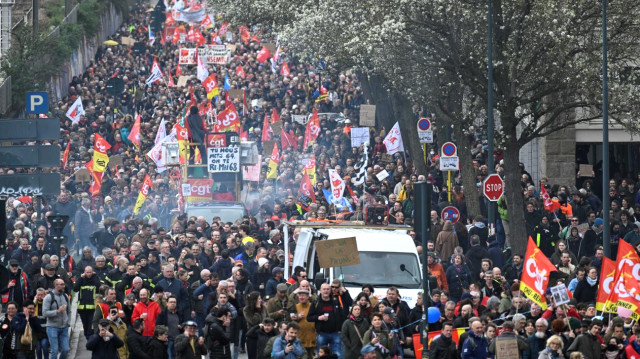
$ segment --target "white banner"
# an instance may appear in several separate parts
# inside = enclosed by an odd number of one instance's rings
[[[359,128],[353,127],[355,128],[351,128],[351,144],[352,148],[356,148],[360,146],[361,144],[370,142],[370,135],[369,128],[367,127],[357,127]]]
[[[206,63],[211,64],[228,64],[231,58],[231,49],[224,45],[207,45],[203,48],[198,48],[198,56],[204,59]]]
[[[240,168],[240,146],[230,146],[228,147],[211,147],[207,148],[208,168],[208,172],[212,173],[223,172],[239,172]]]

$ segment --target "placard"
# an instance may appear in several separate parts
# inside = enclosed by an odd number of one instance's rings
[[[382,153],[384,154],[380,154],[380,161],[385,163],[389,163],[393,162],[393,158],[392,155],[388,155],[390,154]]]
[[[92,181],[91,180],[91,175],[88,169],[84,168],[82,168],[75,172],[75,181],[83,183]]]
[[[578,231],[580,238],[583,238],[584,234],[589,228],[589,224],[587,223],[582,223],[575,227],[579,230]]]
[[[251,181],[258,182],[259,180],[262,161],[262,157],[263,156],[259,155],[257,164],[250,166],[242,166],[243,180],[247,181]]]
[[[193,48],[181,48],[179,51],[179,64],[182,65],[195,65],[196,63],[196,58],[197,50],[199,49]]]
[[[242,100],[243,98],[243,94],[244,94],[243,90],[239,89],[228,89],[227,92],[230,98]]]
[[[385,170],[383,170],[377,174],[376,175],[376,176],[379,181],[383,181],[385,178],[389,177],[389,173]]]
[[[375,116],[376,106],[374,105],[361,105],[360,108],[360,117],[359,122],[360,126],[375,127]]]
[[[459,168],[459,157],[455,156],[447,157],[443,156],[439,158],[440,162],[440,170],[443,171],[457,171]]]
[[[109,157],[109,159],[108,168],[113,170],[117,165],[119,169],[123,167],[123,160],[122,156],[118,155],[113,155]]]
[[[136,41],[133,38],[129,37],[123,37],[125,36],[121,37],[120,41],[122,45],[131,46],[133,46],[134,45]]]
[[[551,293],[553,297],[553,299],[556,305],[559,305],[567,303],[571,300],[570,299],[567,292],[566,286],[564,284],[560,284],[558,285],[550,288]]]
[[[178,87],[185,87],[187,84],[188,80],[192,79],[191,78],[191,76],[187,76],[181,75],[178,79],[178,81],[176,85]]]
[[[352,148],[355,148],[360,147],[361,144],[370,142],[370,135],[369,128],[365,127],[353,127],[355,128],[351,128],[351,144]]]
[[[316,250],[320,267],[324,268],[337,267],[341,267],[360,264],[359,254],[355,237],[350,237],[346,238],[315,241]]]
[[[305,115],[291,115],[292,121],[296,122],[300,124],[305,125],[307,121],[307,116]]]
[[[268,155],[266,156],[270,156],[271,155],[276,141],[270,140],[272,141],[263,141],[262,143],[263,149],[262,153]]]
[[[240,168],[240,146],[219,147],[210,147],[207,149],[208,171],[209,173],[230,172],[239,172]]]
[[[579,168],[580,177],[595,177],[595,174],[593,169],[593,165],[587,164],[581,164],[580,163]]]
[[[237,48],[237,45],[231,44],[227,44],[226,46],[229,53],[232,57],[235,53]]]
[[[202,57],[207,64],[227,64],[231,57],[230,49],[224,45],[206,45],[206,47],[197,49],[198,53],[198,56]]]
[[[270,125],[274,135],[280,135],[283,124],[282,121],[278,121],[274,123],[273,123]]]
[[[495,346],[496,344],[495,352],[496,354],[495,359],[511,359],[520,357],[518,349],[518,343],[516,337],[510,338],[504,338],[500,337],[495,339]]]

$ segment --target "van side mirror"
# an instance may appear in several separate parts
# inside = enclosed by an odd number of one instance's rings
[[[325,276],[323,272],[317,272],[314,277],[314,283],[315,287],[319,289],[320,288],[322,284],[326,282],[326,280]]]

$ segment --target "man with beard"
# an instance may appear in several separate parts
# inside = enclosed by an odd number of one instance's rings
[[[17,308],[22,308],[23,304],[27,302],[29,290],[27,276],[19,266],[18,260],[12,259],[9,262],[9,274],[6,282],[0,284],[0,292],[3,309],[6,309],[7,303],[11,301],[17,302]]]
[[[509,341],[511,342],[515,339],[517,343],[518,357],[521,357],[524,352],[528,351],[529,345],[525,339],[517,334],[514,329],[514,323],[510,321],[506,321],[503,325],[503,330],[501,334],[490,343],[489,348],[489,352],[495,355],[496,351],[497,342],[504,341]]]
[[[503,268],[504,276],[510,285],[515,280],[519,280],[521,276],[523,268],[522,255],[518,254],[514,254],[512,258],[512,263]]]
[[[467,327],[468,323],[468,320],[472,317],[473,313],[473,309],[471,304],[466,304],[461,307],[460,312],[461,313],[459,317],[454,320],[453,324],[454,328],[463,328]]]
[[[598,320],[593,320],[589,326],[587,331],[577,337],[572,343],[567,350],[568,353],[578,352],[582,353],[585,359],[596,359],[601,357],[600,332],[602,328],[602,321]]]
[[[538,357],[538,353],[546,348],[546,342],[549,337],[548,328],[548,323],[546,319],[540,317],[535,323],[536,332],[532,335],[528,337],[529,349],[523,352],[523,359],[535,359]]]

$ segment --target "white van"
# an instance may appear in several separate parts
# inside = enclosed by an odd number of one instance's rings
[[[338,225],[327,228],[323,225],[315,227],[302,226],[293,257],[292,269],[299,265],[306,268],[310,281],[323,278],[329,282],[335,278],[341,279],[351,295],[355,298],[361,291],[363,285],[370,284],[375,288],[374,295],[380,299],[385,298],[387,289],[392,286],[397,287],[401,296],[411,307],[415,306],[418,294],[421,290],[422,284],[422,271],[416,247],[411,237],[407,233],[409,229],[395,230],[367,228],[359,228],[352,226],[344,228]],[[314,243],[319,240],[328,240],[355,237],[359,254],[360,264],[342,267],[320,268]]]

